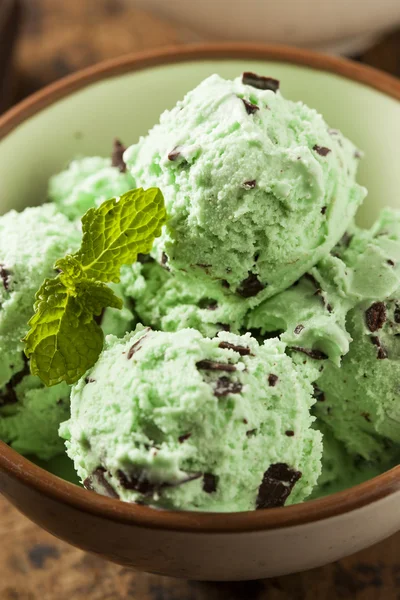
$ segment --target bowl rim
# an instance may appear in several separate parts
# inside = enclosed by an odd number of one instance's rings
[[[341,515],[381,500],[390,495],[400,491],[400,465],[378,476],[344,491],[305,503],[259,511],[228,513],[217,513],[161,510],[150,507],[126,503],[90,492],[52,474],[31,462],[4,443],[0,441],[0,472],[57,502],[63,503],[81,511],[137,527],[178,531],[183,532],[236,533],[269,530],[306,524]],[[400,80],[375,69],[345,59],[287,46],[243,43],[210,43],[185,46],[172,46],[159,50],[130,54],[100,63],[59,80],[27,98],[0,117],[0,140],[29,118],[61,99],[98,81],[153,67],[200,60],[222,60],[249,59],[294,64],[338,75],[374,89],[400,101]]]

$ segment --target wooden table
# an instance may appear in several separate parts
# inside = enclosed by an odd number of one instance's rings
[[[244,583],[210,583],[188,582],[139,573],[112,564],[78,550],[54,538],[27,520],[0,497],[0,600],[11,600],[197,600],[330,600],[334,599],[369,600],[400,600],[400,533],[377,546],[334,564],[308,572],[267,580]],[[23,26],[17,56],[18,79],[14,98],[20,98],[67,73],[99,61],[128,52],[188,42],[199,39],[195,33],[165,22],[133,8],[130,0],[25,0],[26,17]],[[400,76],[400,30],[390,35],[360,59]]]

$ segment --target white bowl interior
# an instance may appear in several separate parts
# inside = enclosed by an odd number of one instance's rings
[[[113,137],[119,136],[126,145],[133,143],[155,123],[163,110],[170,107],[188,91],[210,74],[216,72],[231,79],[246,69],[281,79],[281,90],[285,96],[294,100],[301,100],[321,112],[330,126],[340,129],[365,152],[365,158],[361,161],[359,179],[369,190],[369,195],[360,213],[360,224],[369,224],[383,205],[400,206],[400,166],[399,161],[400,117],[399,102],[369,87],[333,74],[305,67],[276,62],[232,59],[195,61],[161,66],[114,77],[89,85],[48,107],[20,125],[0,142],[0,213],[42,202],[46,197],[46,187],[49,176],[63,168],[73,158],[84,155],[109,155]]]

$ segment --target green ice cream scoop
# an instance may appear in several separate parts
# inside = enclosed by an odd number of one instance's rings
[[[99,361],[71,390],[71,419],[61,426],[60,434],[66,438],[67,452],[74,462],[79,476],[87,488],[130,502],[140,502],[166,508],[217,511],[240,511],[277,506],[302,501],[310,494],[319,476],[322,447],[320,433],[312,428],[310,407],[314,402],[311,383],[316,371],[308,365],[300,371],[285,353],[285,345],[277,339],[270,339],[261,347],[249,334],[239,336],[224,332],[210,340],[191,328],[169,333],[140,328],[121,340],[109,335]]]
[[[26,454],[34,454],[45,459],[63,451],[57,431],[59,424],[68,414],[69,387],[60,385],[51,390],[45,389],[38,378],[29,375],[29,367],[23,353],[23,344],[21,340],[28,330],[28,320],[32,316],[35,293],[45,278],[55,276],[54,265],[57,258],[79,246],[80,236],[79,230],[50,204],[34,208],[29,208],[21,213],[12,211],[0,217],[0,438],[20,452]]]
[[[223,283],[227,289],[254,305],[286,288],[331,250],[344,233],[366,193],[355,181],[359,154],[351,142],[335,130],[331,130],[319,114],[302,103],[286,100],[277,89],[277,82],[272,86],[256,76],[248,74],[231,82],[214,74],[201,83],[171,110],[162,114],[158,125],[125,152],[124,159],[136,185],[158,186],[164,194],[169,218],[164,234],[156,244],[155,254],[160,262],[167,262],[171,271],[182,271],[195,280]]]

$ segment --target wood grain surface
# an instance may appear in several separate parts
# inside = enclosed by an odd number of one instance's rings
[[[243,583],[205,583],[181,581],[135,572],[112,564],[76,549],[58,540],[31,523],[0,497],[0,600],[7,600],[308,600],[354,599],[359,600],[400,600],[400,533],[378,545],[334,564],[307,572],[268,580]],[[75,70],[124,53],[200,40],[198,34],[166,22],[134,8],[134,2],[125,0],[21,0],[24,11],[24,19],[16,59],[18,78],[14,96],[16,100]],[[373,48],[357,58],[400,77],[400,29],[387,36]]]

